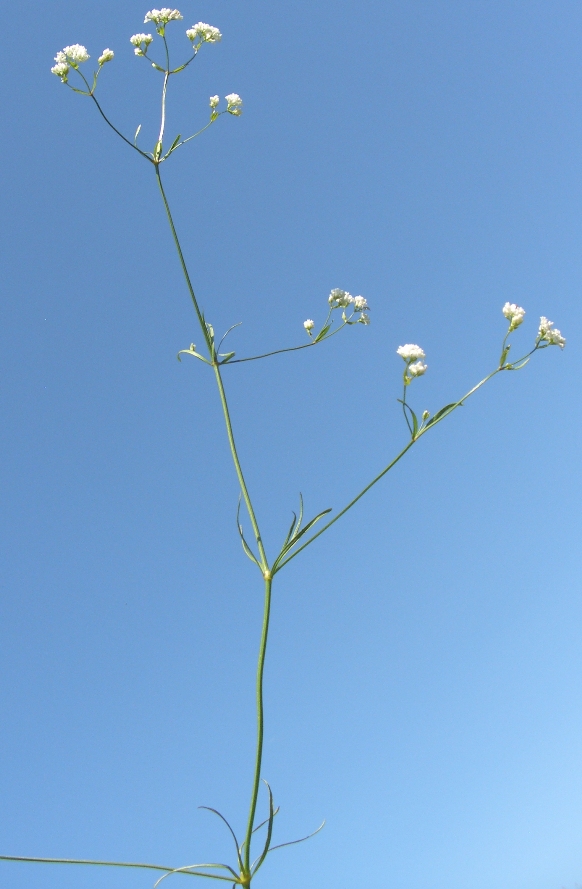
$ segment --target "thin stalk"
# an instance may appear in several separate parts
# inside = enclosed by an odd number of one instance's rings
[[[98,860],[45,858],[38,858],[19,856],[10,856],[0,855],[0,860],[19,862],[46,863],[78,865],[94,865],[112,867],[134,868],[154,870],[170,873],[174,871],[174,867],[168,867],[159,865],[143,863],[105,861]]]
[[[322,534],[345,514],[350,509],[392,468],[416,442],[418,439],[411,439],[400,453],[354,498],[330,521],[279,565],[277,572],[307,546]]]
[[[99,112],[109,127],[125,142],[147,160],[153,162],[151,157],[140,149],[128,139],[113,125],[104,112],[94,94],[94,90],[90,87],[88,82],[80,69],[76,69],[86,85],[88,90],[87,94],[94,102]],[[77,92],[72,86],[70,88]]]
[[[202,332],[211,357],[212,357],[212,344],[200,308],[198,304],[188,271],[174,224],[171,212],[163,186],[160,173],[159,164],[155,165],[157,179],[171,231],[178,255],[184,277],[195,309]]]
[[[265,596],[263,622],[257,671],[256,688],[257,720],[257,741],[254,778],[246,834],[244,844],[244,865],[245,875],[250,875],[250,868],[251,840],[256,810],[260,781],[263,748],[264,726],[263,681],[265,659],[269,625],[271,601],[272,579],[270,576],[265,578]]]
[[[163,39],[166,57],[166,69],[164,73],[164,80],[162,92],[161,115],[161,123],[158,141],[158,145],[162,145],[165,128],[166,110],[166,98],[167,88],[170,72],[169,51],[165,35],[164,33]]]
[[[284,348],[259,355],[245,358],[228,360],[227,364],[234,364],[257,360],[279,354],[287,352],[297,351],[315,346],[327,340],[338,333],[347,325],[344,323],[334,331],[328,334],[320,340],[314,340],[299,346]]]
[[[460,399],[440,418],[419,430],[415,438],[412,438],[401,452],[353,499],[332,519],[281,563],[276,569],[279,570],[328,529],[336,522],[364,496],[404,455],[423,435],[452,413],[455,409],[464,404],[467,399],[497,374],[502,371],[511,369],[511,367],[505,366],[497,368],[471,389]],[[536,350],[535,349],[519,361],[523,360]]]
[[[242,493],[252,526],[255,537],[261,558],[263,574],[268,574],[269,570],[267,557],[264,548],[259,528],[242,470],[236,447],[225,391],[220,372],[220,368],[217,363],[213,363],[213,367],[218,388],[225,421],[230,448],[232,456]]]

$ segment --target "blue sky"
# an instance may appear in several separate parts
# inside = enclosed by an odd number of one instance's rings
[[[200,303],[218,331],[242,321],[230,340],[240,356],[303,342],[303,319],[322,320],[332,286],[364,294],[372,307],[372,326],[352,328],[317,349],[224,369],[237,440],[270,553],[282,541],[301,490],[309,513],[345,504],[405,444],[406,433],[398,405],[402,364],[394,350],[405,341],[423,345],[430,370],[411,389],[414,406],[436,411],[494,369],[505,328],[500,306],[509,299],[528,311],[514,342],[528,348],[542,313],[557,323],[569,345],[546,351],[520,373],[502,375],[424,439],[355,509],[277,577],[266,682],[267,722],[264,772],[280,805],[277,841],[303,836],[327,818],[325,830],[307,844],[274,854],[255,883],[273,889],[380,886],[414,889],[573,889],[582,882],[582,692],[579,415],[582,158],[581,7],[575,2],[352,2],[279,4],[189,1],[180,5],[186,27],[201,19],[221,28],[223,41],[205,48],[169,98],[169,131],[188,134],[206,121],[208,95],[239,92],[245,103],[242,118],[226,118],[164,165],[165,181]],[[56,50],[82,42],[95,59],[106,45],[116,51],[97,93],[117,126],[154,146],[159,76],[134,56],[127,38],[143,28],[143,4],[30,0],[5,29],[2,252],[4,282],[0,324],[1,580],[0,853],[189,863],[231,857],[227,833],[197,805],[216,806],[242,833],[250,787],[254,737],[254,674],[262,606],[261,580],[241,551],[234,519],[238,494],[212,378],[196,361],[175,359],[199,334],[162,212],[152,170],[107,130],[88,100],[71,94],[49,71]],[[2,864],[0,886],[149,888],[149,874]],[[188,52],[181,22],[169,34]]]

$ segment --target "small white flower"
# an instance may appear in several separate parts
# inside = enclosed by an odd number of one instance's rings
[[[328,302],[332,308],[342,307],[344,308],[354,302],[354,298],[346,291],[336,288],[329,293]]]
[[[358,323],[361,323],[365,325],[369,325],[370,323],[370,317],[368,313],[366,312],[362,312],[359,319],[358,318]]]
[[[214,109],[219,105],[220,99],[218,95],[215,95],[210,97],[209,101],[210,107]]]
[[[354,311],[359,312],[366,311],[364,310],[370,309],[365,298],[361,296],[355,296],[353,300]]]
[[[153,36],[150,34],[138,33],[133,35],[130,39],[130,43],[136,47],[141,47],[144,43],[146,47],[153,42]]]
[[[66,84],[69,70],[69,66],[66,62],[60,61],[55,64],[51,69],[51,73],[56,74],[54,75],[59,76],[62,82]]]
[[[67,46],[55,56],[55,61],[59,62],[80,63],[87,61],[90,57],[87,50],[84,46],[77,44]]]
[[[410,364],[407,369],[407,373],[412,377],[422,376],[426,371],[428,366],[420,361],[415,362]]]
[[[144,19],[144,23],[151,21],[159,25],[166,24],[171,21],[181,20],[184,18],[177,9],[172,10],[169,8],[162,8],[161,10],[153,9],[147,13]]]
[[[515,330],[523,322],[526,312],[522,307],[506,302],[502,310],[503,314],[510,322],[510,331]]]
[[[425,353],[419,345],[411,344],[406,344],[397,348],[397,354],[401,356],[405,361],[410,362],[425,358]]]
[[[192,42],[199,38],[201,42],[215,43],[221,41],[222,35],[218,28],[202,22],[199,22],[186,31],[186,35]]]
[[[103,51],[102,55],[98,59],[98,64],[101,66],[106,63],[110,61],[114,58],[114,52],[108,48]]]
[[[557,328],[553,328],[553,322],[548,320],[545,316],[541,316],[538,335],[539,341],[546,341],[550,345],[558,345],[563,349],[566,343],[566,339],[561,334]]]
[[[310,319],[307,319],[304,323],[303,325],[306,331],[311,331],[314,327],[314,321]]]
[[[227,103],[227,111],[232,114],[239,117],[242,113],[242,106],[243,102],[241,98],[238,94],[233,93],[225,96]]]

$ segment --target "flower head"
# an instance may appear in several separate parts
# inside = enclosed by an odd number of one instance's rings
[[[522,307],[506,302],[502,310],[503,314],[510,322],[509,330],[513,331],[524,321],[525,311]]]
[[[218,28],[202,22],[199,22],[186,31],[187,37],[193,42],[198,38],[200,39],[200,43],[204,42],[215,43],[221,41],[222,35]]]
[[[303,325],[306,331],[310,332],[314,327],[314,321],[310,319],[307,319],[304,323]]]
[[[90,57],[86,48],[79,44],[74,44],[63,48],[63,50],[58,52],[55,57],[55,61],[57,65],[68,64],[76,68],[78,64],[87,61]]]
[[[211,108],[215,109],[218,105],[220,101],[219,95],[215,95],[210,97],[209,102]]]
[[[51,72],[60,78],[63,83],[67,83],[68,73],[70,69],[66,61],[59,61],[51,68]]]
[[[328,298],[329,305],[333,308],[343,307],[344,308],[354,302],[354,298],[346,291],[336,288],[337,289],[332,289]]]
[[[153,42],[153,36],[150,34],[138,33],[133,35],[130,39],[130,43],[136,47],[140,47],[145,44],[146,47]]]
[[[242,113],[242,105],[243,103],[241,97],[237,94],[233,93],[226,96],[225,98],[227,102],[227,112],[236,116],[240,116]]]
[[[407,369],[407,373],[412,377],[422,376],[426,371],[428,366],[420,361],[415,362],[410,364]]]
[[[365,298],[361,296],[355,296],[353,300],[353,306],[355,312],[362,312],[370,308],[369,307]]]
[[[106,63],[110,61],[114,58],[114,52],[108,48],[106,48],[98,59],[98,64],[101,66]]]
[[[160,9],[154,9],[146,13],[144,20],[144,23],[151,21],[158,25],[164,25],[171,21],[180,20],[184,18],[177,9],[172,10],[169,8],[164,8]]]
[[[425,353],[419,345],[411,344],[406,344],[397,348],[397,354],[401,356],[408,363],[425,358]]]
[[[566,339],[561,334],[557,328],[553,328],[553,322],[548,320],[545,316],[541,316],[538,334],[538,342],[546,341],[550,345],[558,345],[563,349],[566,343]]]
[[[358,320],[358,323],[361,323],[365,325],[369,325],[370,323],[370,317],[368,313],[366,312],[362,312]]]

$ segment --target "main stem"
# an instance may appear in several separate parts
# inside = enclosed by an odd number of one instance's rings
[[[265,598],[262,629],[256,681],[257,729],[257,741],[254,774],[247,828],[244,845],[244,875],[249,881],[245,884],[250,887],[250,849],[260,783],[263,747],[264,725],[263,681],[270,615],[272,579],[258,524],[244,477],[237,450],[225,390],[211,339],[195,295],[165,192],[162,183],[158,164],[155,164],[156,175],[171,231],[185,279],[210,355],[221,402],[231,454],[260,555],[263,574],[265,581]]]
[[[272,582],[272,578],[268,576],[265,580],[265,596],[263,620],[256,679],[257,734],[257,742],[255,762],[255,769],[247,827],[244,844],[244,868],[246,873],[250,878],[250,864],[251,842],[260,783],[263,748],[264,726],[263,679],[270,617]]]

